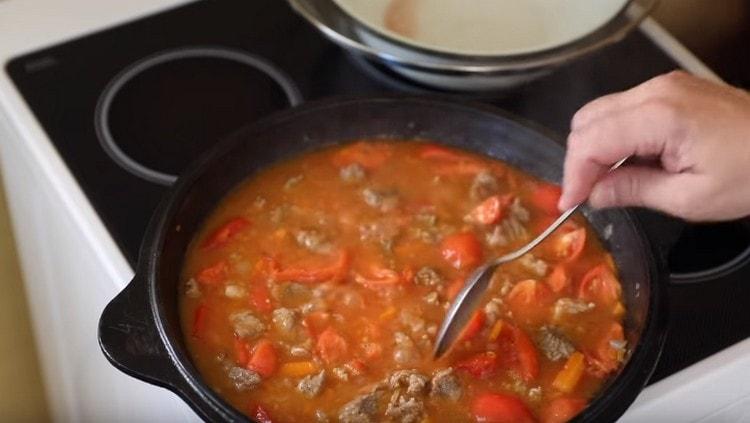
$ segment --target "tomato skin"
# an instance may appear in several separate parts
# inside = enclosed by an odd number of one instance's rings
[[[540,417],[541,423],[565,423],[569,421],[582,411],[586,407],[586,402],[584,399],[572,397],[560,397],[554,399],[541,410]]]
[[[531,203],[544,213],[551,216],[558,216],[560,212],[557,205],[561,196],[561,189],[559,186],[545,183],[539,183],[531,194]]]
[[[551,291],[546,284],[533,279],[529,279],[517,283],[506,296],[508,306],[517,320],[532,324],[536,324],[542,322],[549,314],[549,308],[554,301],[554,297]]]
[[[227,274],[228,270],[228,266],[226,261],[219,261],[219,262],[200,271],[196,276],[196,280],[200,283],[206,285],[213,285],[221,283],[225,281]]]
[[[348,344],[344,338],[335,331],[332,327],[329,327],[318,336],[318,340],[316,346],[318,353],[324,361],[330,364],[344,361],[348,352]]]
[[[273,276],[277,282],[285,282],[292,281],[308,283],[317,283],[329,281],[339,282],[345,277],[348,271],[351,257],[347,250],[339,253],[337,261],[330,265],[316,268],[289,268],[276,271]]]
[[[501,366],[514,369],[525,382],[529,383],[535,380],[539,375],[540,371],[538,353],[532,341],[525,332],[507,321],[503,320],[502,331],[498,339],[500,350],[498,354]]]
[[[441,244],[441,253],[443,258],[454,267],[458,269],[470,268],[478,265],[481,261],[483,256],[482,247],[474,234],[469,232],[452,234],[444,238]]]
[[[277,366],[277,358],[275,350],[271,341],[266,339],[261,339],[254,347],[251,353],[247,366],[248,369],[256,371],[260,375],[265,378],[272,376],[276,370]]]
[[[568,230],[558,235],[555,239],[556,244],[555,249],[556,256],[564,261],[569,262],[575,261],[582,253],[584,249],[586,240],[586,230],[584,227],[567,228]]]
[[[606,307],[614,304],[619,300],[621,293],[621,287],[612,271],[607,265],[603,263],[592,268],[584,275],[578,289],[578,298],[586,301],[593,302],[600,306]]]
[[[487,393],[479,396],[474,400],[471,407],[472,413],[478,422],[495,423],[534,423],[535,420],[532,414],[525,404],[517,397],[509,394],[493,393]]]
[[[569,290],[571,282],[571,278],[566,269],[564,265],[556,265],[546,280],[547,284],[552,291],[557,294],[565,293]]]
[[[261,282],[253,285],[250,289],[249,294],[249,298],[251,306],[256,310],[262,313],[266,314],[273,310],[273,306],[271,302],[270,292],[266,284]]]
[[[203,339],[207,327],[208,313],[208,307],[204,304],[201,303],[195,310],[193,325],[192,336],[198,339]]]
[[[465,218],[466,221],[483,225],[491,225],[496,223],[503,219],[506,215],[509,207],[513,202],[516,196],[508,194],[510,195],[494,195],[487,198],[470,212]]]
[[[477,378],[481,379],[485,379],[495,375],[499,365],[497,356],[494,352],[488,351],[489,352],[479,353],[474,355],[455,364],[456,369],[464,371]]]
[[[460,337],[460,341],[468,341],[476,337],[483,328],[486,320],[486,316],[483,310],[477,310],[469,321],[466,325]]]
[[[250,358],[250,354],[249,347],[247,342],[241,340],[240,338],[236,337],[234,341],[235,361],[239,366],[246,367]]]
[[[206,239],[200,247],[205,250],[221,247],[228,243],[230,239],[250,225],[250,223],[247,219],[240,217],[231,219],[216,230],[208,237]]]
[[[618,322],[612,322],[609,327],[605,329],[600,339],[596,344],[595,350],[585,355],[588,366],[587,370],[591,374],[597,377],[602,378],[614,371],[619,367],[620,361],[617,350],[615,350],[611,344],[612,341],[625,341],[623,328]]]

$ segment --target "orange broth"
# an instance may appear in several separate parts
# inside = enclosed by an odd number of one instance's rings
[[[620,366],[627,350],[621,329],[625,311],[614,264],[585,220],[577,216],[526,257],[497,270],[484,304],[467,326],[460,342],[440,360],[431,359],[436,330],[465,277],[484,260],[509,252],[529,241],[557,216],[558,188],[499,161],[430,143],[366,140],[305,154],[261,170],[232,191],[210,215],[188,249],[182,274],[180,297],[182,325],[190,355],[208,385],[239,410],[260,421],[394,421],[398,422],[517,421],[564,422],[576,415]]]

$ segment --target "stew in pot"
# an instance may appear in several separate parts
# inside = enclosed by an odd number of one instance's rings
[[[467,325],[457,345],[437,362],[432,358],[433,341],[448,306],[475,265],[525,244],[556,217],[560,189],[496,160],[430,143],[366,140],[306,154],[259,171],[230,193],[209,217],[187,251],[180,292],[182,324],[190,356],[208,384],[232,405],[258,421],[394,422],[565,422],[580,412],[623,362],[627,349],[622,327],[625,308],[614,262],[581,215],[572,219],[530,254],[497,270],[484,303]]]

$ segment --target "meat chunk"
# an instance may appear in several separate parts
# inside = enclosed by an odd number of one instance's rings
[[[343,406],[339,413],[339,421],[343,423],[370,423],[376,421],[375,417],[378,410],[378,402],[382,392],[376,391],[368,394],[361,395]]]
[[[447,368],[437,371],[434,375],[431,381],[431,395],[435,396],[448,398],[453,401],[457,401],[461,397],[462,389],[458,378],[454,373],[452,368]]]
[[[419,353],[412,339],[407,335],[402,332],[395,332],[394,337],[395,347],[393,351],[393,358],[396,363],[401,364],[406,364],[419,358]]]
[[[424,412],[424,406],[423,401],[415,397],[408,398],[397,391],[393,393],[387,406],[385,415],[398,422],[405,423],[415,423],[420,420]]]
[[[500,298],[494,297],[485,305],[484,310],[486,319],[489,325],[494,324],[501,315],[503,311],[503,300]]]
[[[248,311],[240,311],[229,316],[230,321],[233,325],[234,331],[239,337],[252,339],[261,335],[266,329],[266,327],[263,322]]]
[[[566,314],[577,314],[588,311],[594,308],[595,304],[578,299],[566,298],[560,298],[555,303],[553,309],[553,319],[558,320]]]
[[[416,370],[412,369],[413,370],[399,370],[392,373],[387,379],[387,384],[389,388],[394,390],[405,386],[407,394],[416,395],[424,393],[428,382],[428,378],[420,373]]]
[[[439,285],[443,283],[443,279],[439,273],[435,269],[426,266],[419,269],[415,275],[414,278],[415,283],[428,286],[434,286]]]
[[[360,240],[365,241],[377,241],[386,252],[391,252],[395,239],[399,236],[400,230],[396,222],[384,219],[378,221],[362,224],[358,228],[360,236]]]
[[[313,229],[309,230],[301,230],[296,233],[295,238],[298,245],[310,251],[323,254],[329,253],[334,250],[331,243],[327,241],[326,237],[318,231]]]
[[[362,181],[365,177],[365,170],[359,163],[353,163],[340,169],[339,175],[342,181],[349,183],[354,183]]]
[[[383,212],[387,212],[395,209],[398,204],[398,196],[393,192],[380,192],[370,188],[365,188],[362,192],[362,196],[366,204]]]
[[[321,391],[325,382],[326,378],[324,369],[318,373],[314,375],[308,375],[301,379],[296,388],[305,396],[309,398],[312,398],[318,395]]]
[[[304,175],[298,175],[291,177],[285,182],[284,186],[284,190],[288,191],[295,187],[296,186],[304,179]]]
[[[227,371],[227,375],[236,390],[241,391],[251,390],[258,386],[262,380],[259,374],[254,371],[243,368],[242,367],[232,366]]]
[[[296,315],[295,311],[287,308],[277,308],[272,313],[272,320],[275,326],[279,331],[286,332],[291,332],[294,328],[296,321]]]
[[[323,410],[319,409],[315,411],[315,421],[318,423],[328,423],[330,420],[327,415]]]
[[[539,277],[542,277],[546,275],[548,270],[548,264],[544,261],[535,257],[535,256],[529,253],[521,257],[519,261],[523,266]]]
[[[185,293],[187,297],[193,298],[197,298],[201,296],[201,291],[199,285],[195,279],[191,278],[191,279],[187,280],[185,284]]]
[[[488,171],[482,171],[475,176],[470,187],[470,197],[473,201],[478,202],[483,200],[490,196],[499,193],[499,184],[497,179],[493,174]]]
[[[412,334],[416,334],[424,330],[426,322],[423,318],[418,315],[414,314],[411,310],[407,309],[403,309],[400,314],[400,321],[404,327],[409,329]]]
[[[237,285],[226,285],[224,293],[227,298],[238,299],[245,297],[247,295],[247,291],[244,287]]]
[[[486,234],[486,241],[491,247],[504,246],[519,240],[523,240],[528,238],[528,232],[523,224],[530,220],[530,213],[521,205],[520,201],[517,197],[509,209],[508,216],[497,225],[493,227],[491,231]]]
[[[570,341],[565,338],[563,334],[553,327],[545,326],[539,330],[538,339],[538,345],[547,358],[552,361],[558,361],[568,357],[575,352],[575,348]]]

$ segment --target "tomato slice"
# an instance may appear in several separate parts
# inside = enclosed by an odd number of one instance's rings
[[[250,354],[249,347],[246,341],[242,341],[239,337],[235,337],[234,343],[235,361],[239,366],[246,367],[250,358]]]
[[[476,354],[455,364],[456,369],[459,370],[464,371],[477,378],[484,379],[494,376],[498,368],[498,361],[496,353],[490,351]]]
[[[319,335],[316,346],[319,354],[324,361],[330,364],[343,361],[346,357],[348,350],[348,344],[344,338],[335,331],[332,327],[329,327]]]
[[[495,195],[491,196],[486,199],[476,207],[463,219],[468,222],[484,225],[491,225],[497,223],[505,217],[508,209],[515,199],[514,195],[509,194],[507,195]]]
[[[586,240],[586,229],[583,227],[573,227],[562,233],[557,235],[555,239],[554,251],[556,256],[560,259],[569,262],[576,260],[581,254],[584,248]]]
[[[624,332],[622,326],[616,322],[612,322],[608,328],[603,333],[594,350],[590,353],[586,355],[589,373],[597,377],[603,378],[618,368],[622,358],[623,350],[615,348],[615,344],[619,342],[624,343]]]
[[[271,298],[269,289],[264,281],[258,281],[250,287],[249,298],[251,306],[256,310],[262,313],[268,313],[273,310],[273,306],[271,302]]]
[[[443,240],[441,244],[441,251],[442,257],[454,267],[458,269],[470,268],[476,266],[481,262],[483,254],[481,244],[473,233],[467,232],[463,232],[447,236]]]
[[[529,279],[517,283],[506,296],[506,300],[509,308],[512,312],[515,319],[530,324],[534,324],[542,322],[549,314],[549,308],[554,301],[554,297],[551,291],[546,284],[533,279]]]
[[[547,215],[558,216],[560,212],[557,206],[561,195],[561,189],[559,186],[545,183],[539,183],[532,192],[530,199],[532,204]]]
[[[518,328],[504,319],[502,329],[498,339],[499,350],[498,355],[501,366],[516,371],[521,378],[526,382],[532,382],[538,377],[540,369],[538,355],[537,351],[532,341],[524,331]]]
[[[192,336],[198,339],[203,339],[206,330],[208,317],[208,307],[204,304],[201,303],[195,310],[193,322]]]
[[[476,337],[483,328],[486,320],[486,316],[483,310],[477,310],[466,325],[460,337],[460,341],[468,341]]]
[[[310,336],[316,337],[329,326],[330,322],[330,314],[327,312],[319,311],[315,311],[306,315],[303,320],[303,325],[307,330]]]
[[[586,405],[586,401],[584,399],[573,397],[559,397],[554,399],[542,409],[541,414],[540,412],[541,423],[565,423],[572,419],[584,409]]]
[[[289,268],[276,271],[274,277],[277,282],[284,282],[291,281],[311,283],[317,283],[329,281],[338,282],[345,278],[349,268],[350,256],[346,250],[339,253],[337,261],[327,266],[312,268]]]
[[[200,283],[206,285],[218,284],[224,282],[226,278],[228,270],[228,266],[226,261],[219,261],[213,265],[203,269],[196,276],[196,280]]]
[[[230,220],[216,230],[205,240],[201,246],[202,249],[211,249],[220,247],[226,244],[234,236],[250,225],[250,223],[246,218],[238,217]]]
[[[370,289],[377,289],[395,286],[404,283],[404,277],[396,271],[385,268],[377,267],[371,270],[371,277],[367,277],[356,273],[354,277],[356,282]]]
[[[564,265],[558,265],[554,267],[554,268],[548,277],[547,276],[546,282],[549,287],[554,293],[559,294],[567,292],[570,287],[571,283],[571,278],[566,269]]]
[[[535,420],[531,412],[523,402],[517,397],[509,394],[493,393],[486,393],[478,396],[473,402],[471,408],[474,416],[478,422],[495,423],[534,423]]]
[[[605,307],[616,304],[619,300],[621,293],[621,287],[617,279],[607,264],[600,264],[589,270],[583,277],[578,289],[578,297],[583,300],[593,302],[598,305]]]
[[[265,378],[272,376],[276,369],[277,365],[277,359],[276,352],[271,341],[266,339],[261,339],[254,347],[251,353],[247,366],[248,369],[256,371],[260,375]]]

